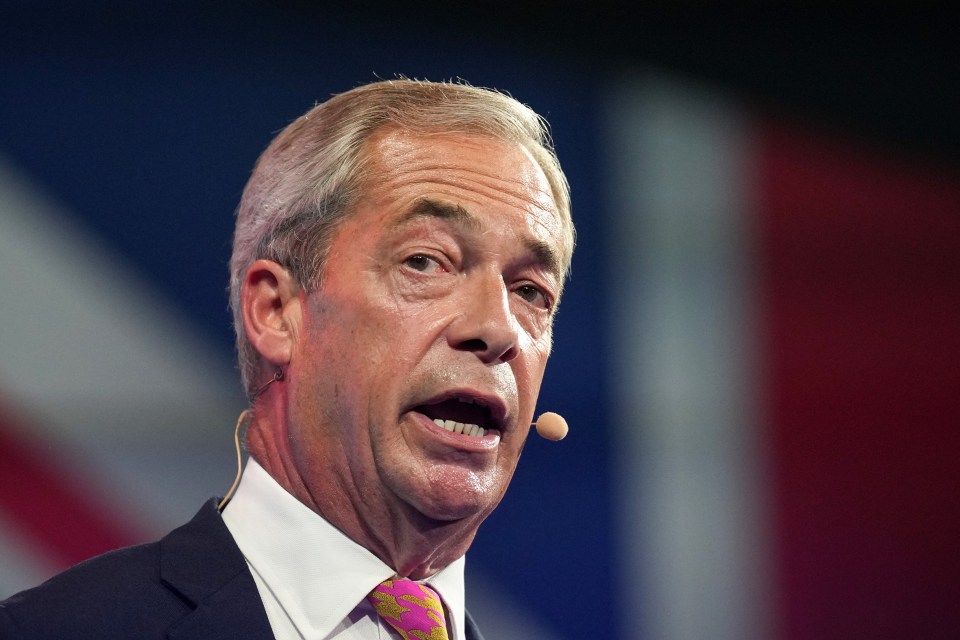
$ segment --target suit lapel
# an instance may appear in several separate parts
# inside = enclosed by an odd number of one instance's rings
[[[160,575],[162,583],[195,608],[170,628],[167,635],[171,640],[256,639],[272,639],[273,635],[255,583],[244,559],[217,511],[216,502],[211,499],[189,523],[173,531],[160,542]]]
[[[273,635],[253,578],[241,553],[221,518],[215,500],[210,500],[191,521],[172,532],[160,541],[160,572],[161,582],[194,608],[167,631],[169,640],[248,640],[273,639]],[[465,635],[468,640],[484,640],[470,614],[465,612]]]
[[[205,640],[272,639],[274,638],[254,584],[251,599],[249,574],[246,576],[238,575],[199,604],[195,610],[168,630],[168,640]]]

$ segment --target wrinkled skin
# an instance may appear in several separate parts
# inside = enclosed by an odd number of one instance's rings
[[[308,293],[296,287],[279,265],[257,263],[247,275],[251,291],[271,290],[274,325],[287,341],[279,351],[263,340],[266,378],[277,364],[286,369],[286,380],[266,393],[250,432],[250,452],[287,490],[406,577],[427,577],[465,553],[481,523],[501,500],[513,474],[528,433],[551,344],[552,320],[562,285],[563,231],[546,177],[523,147],[480,136],[419,136],[396,130],[378,132],[367,144],[375,165],[363,195],[334,234],[318,290]],[[487,414],[491,431],[483,437],[460,436],[437,427],[423,412],[424,407],[445,399],[477,401]]]

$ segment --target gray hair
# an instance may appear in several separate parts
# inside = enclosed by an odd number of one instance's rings
[[[390,125],[415,134],[477,134],[519,144],[531,153],[549,182],[564,231],[562,263],[568,272],[575,238],[570,212],[569,186],[556,157],[546,121],[527,106],[502,93],[457,82],[433,82],[399,79],[371,83],[338,95],[318,105],[286,127],[268,146],[256,163],[238,206],[230,272],[230,302],[233,314],[239,366],[244,387],[251,400],[260,356],[245,334],[240,301],[245,273],[257,259],[270,259],[288,268],[299,285],[309,291],[317,288],[329,243],[339,222],[345,218],[360,195],[370,160],[363,144],[377,131]]]

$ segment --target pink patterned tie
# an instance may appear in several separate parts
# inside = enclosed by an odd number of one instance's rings
[[[425,585],[409,580],[396,578],[385,581],[372,591],[368,598],[380,616],[397,631],[404,640],[449,640],[441,601],[437,593]]]

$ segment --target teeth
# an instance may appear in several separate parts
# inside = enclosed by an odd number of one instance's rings
[[[468,435],[474,437],[482,437],[486,435],[486,430],[474,424],[467,424],[438,418],[433,420],[436,425],[453,433]]]

